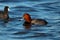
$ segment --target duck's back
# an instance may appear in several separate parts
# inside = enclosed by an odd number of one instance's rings
[[[32,19],[31,23],[34,24],[42,25],[46,25],[47,23],[48,22],[42,19]]]

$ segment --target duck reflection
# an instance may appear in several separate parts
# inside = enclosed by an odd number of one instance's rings
[[[31,23],[25,21],[23,24],[23,25],[25,28],[25,29],[29,30],[31,27],[32,26]]]
[[[25,29],[24,31],[20,32],[20,31],[12,34],[17,35],[21,34],[21,35],[29,33],[31,28],[31,23],[29,23],[25,21],[23,24],[23,25]]]

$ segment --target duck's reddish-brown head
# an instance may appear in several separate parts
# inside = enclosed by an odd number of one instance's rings
[[[23,16],[24,20],[27,22],[31,23],[31,18],[29,14],[27,13],[26,12]]]

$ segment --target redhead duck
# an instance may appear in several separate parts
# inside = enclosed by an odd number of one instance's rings
[[[25,24],[30,24],[28,23],[33,24],[42,25],[46,25],[47,23],[48,22],[43,19],[31,19],[30,15],[27,13],[26,12],[23,16],[24,20],[25,20]]]
[[[5,5],[4,11],[0,11],[0,19],[3,19],[5,23],[6,21],[7,23],[8,18],[9,20],[8,12],[8,8],[10,7],[6,6]]]

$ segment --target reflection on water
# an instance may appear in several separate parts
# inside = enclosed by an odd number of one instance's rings
[[[8,13],[10,18],[8,22],[9,23],[4,23],[1,19],[0,22],[0,40],[60,40],[60,0],[12,0],[14,1],[10,0],[0,0],[0,11],[3,11],[4,9],[3,10],[4,6],[9,6],[9,13]],[[25,12],[29,13],[33,19],[34,18],[39,19],[39,18],[44,19],[48,21],[48,24],[44,26],[36,25],[32,25],[28,23],[27,24],[29,25],[26,25],[23,19],[22,18],[22,17]]]
[[[30,24],[32,23],[24,22],[23,25],[25,29],[30,29],[32,25]]]

